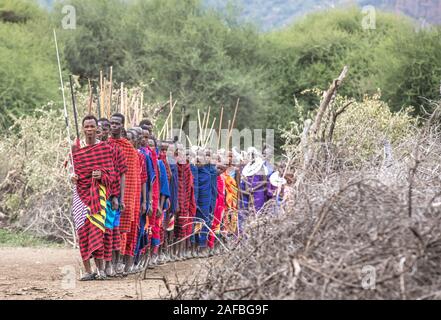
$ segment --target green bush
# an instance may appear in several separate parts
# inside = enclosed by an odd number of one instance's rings
[[[16,1],[3,1],[0,5],[0,11],[9,11],[26,20],[16,22],[0,21],[0,93],[0,130],[5,130],[17,118],[21,115],[28,113],[46,103],[57,98],[57,75],[55,51],[48,15],[34,3],[30,1],[18,0]]]

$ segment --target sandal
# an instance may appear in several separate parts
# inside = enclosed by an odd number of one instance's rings
[[[79,281],[90,281],[95,280],[96,276],[96,274],[94,273],[87,273],[81,277]]]
[[[107,276],[104,270],[102,271],[98,271],[98,276],[95,278],[98,280],[106,280],[107,278]]]
[[[115,277],[116,275],[115,271],[114,271],[113,267],[110,267],[105,269],[105,273],[107,277]]]
[[[118,263],[116,269],[116,276],[123,276],[124,270],[124,264],[120,263]]]

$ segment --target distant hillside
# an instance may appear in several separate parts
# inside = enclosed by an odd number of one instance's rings
[[[441,24],[441,0],[427,0],[423,1],[409,0],[236,0],[232,1],[220,0],[201,0],[206,6],[221,10],[225,10],[228,3],[239,12],[244,21],[255,23],[264,31],[282,27],[309,13],[324,10],[331,8],[353,5],[365,6],[366,5],[372,5],[379,9],[399,13],[405,14],[417,20],[424,21],[431,24]],[[50,8],[56,0],[37,0],[43,7]]]
[[[372,5],[378,9],[398,13],[405,14],[417,20],[423,20],[431,24],[441,24],[441,0],[435,0],[417,1],[415,0],[238,0],[230,2],[235,6],[241,10],[241,16],[247,21],[254,22],[263,30],[267,30],[282,27],[309,13],[337,7],[341,7],[353,5],[357,5],[361,7],[368,5]],[[221,9],[226,7],[226,0],[204,0],[204,2],[210,6]]]

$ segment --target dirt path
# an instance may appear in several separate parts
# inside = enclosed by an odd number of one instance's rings
[[[137,282],[138,275],[130,275],[125,278],[115,278],[110,280],[83,282],[78,281],[80,270],[81,262],[78,250],[53,248],[0,248],[0,300],[5,299],[86,299],[97,300],[114,299],[118,300],[135,299],[160,299],[166,297],[167,291],[163,281],[149,279]],[[147,271],[147,277],[155,278],[165,276],[169,278],[171,282],[177,282],[175,277],[177,273],[179,281],[198,273],[201,267],[199,259],[193,259],[186,261],[166,264]]]

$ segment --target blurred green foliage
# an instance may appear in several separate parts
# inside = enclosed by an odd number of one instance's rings
[[[318,103],[319,97],[301,93],[306,89],[316,88],[325,89],[345,65],[349,65],[349,75],[339,94],[360,99],[366,94],[374,94],[381,88],[381,96],[394,112],[413,105],[414,114],[419,114],[426,99],[438,98],[441,66],[441,44],[439,27],[420,31],[408,18],[377,12],[375,30],[362,29],[363,13],[357,8],[342,9],[313,14],[284,29],[261,34],[255,25],[241,23],[232,10],[223,13],[207,8],[200,0],[96,0],[59,0],[50,12],[42,11],[29,0],[0,0],[0,10],[10,10],[25,19],[18,22],[0,20],[0,125],[5,129],[12,123],[12,119],[54,100],[54,109],[61,106],[55,51],[52,36],[52,28],[57,27],[65,81],[69,73],[78,74],[84,85],[89,78],[96,83],[100,71],[113,66],[115,83],[123,82],[130,86],[148,83],[145,94],[149,101],[167,101],[170,92],[194,119],[198,108],[206,110],[209,106],[218,113],[221,105],[225,106],[224,128],[232,115],[237,98],[241,100],[237,123],[238,128],[284,128],[297,119],[300,112],[295,108],[295,98],[308,110],[314,109]],[[63,17],[61,9],[64,4],[71,4],[76,8],[77,30],[62,30],[60,21]],[[283,142],[276,133],[279,145]]]
[[[57,74],[55,60],[55,51],[52,44],[51,32],[48,14],[31,1],[23,0],[0,0],[0,57],[0,128],[4,129],[20,116],[27,113],[42,104],[57,97]]]

